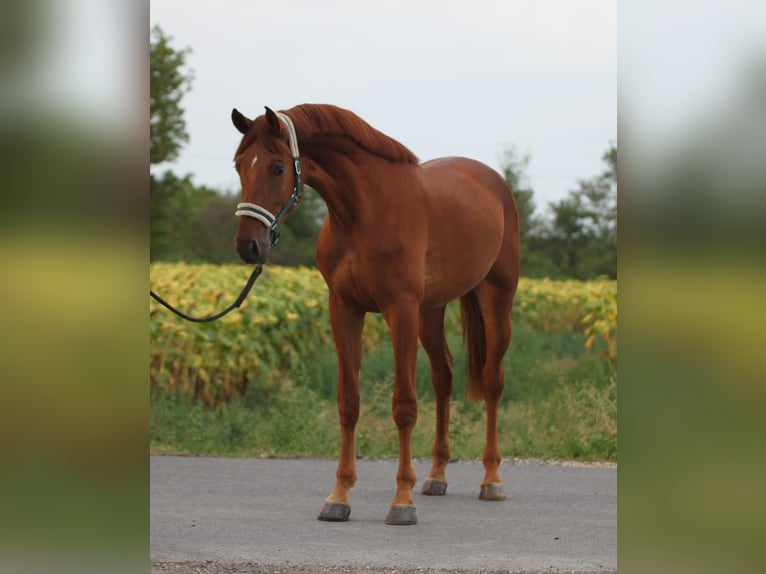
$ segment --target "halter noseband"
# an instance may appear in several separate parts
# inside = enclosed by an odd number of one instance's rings
[[[277,245],[280,233],[278,227],[287,214],[300,200],[302,196],[301,168],[299,158],[299,152],[296,132],[292,120],[284,113],[276,112],[276,116],[287,126],[290,150],[294,163],[295,186],[292,194],[276,216],[261,206],[247,202],[238,203],[234,216],[248,216],[258,220],[271,229],[271,246]]]

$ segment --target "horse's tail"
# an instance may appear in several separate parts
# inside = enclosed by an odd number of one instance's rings
[[[486,358],[486,338],[483,318],[475,291],[471,291],[460,298],[461,308],[461,316],[463,328],[463,338],[467,349],[468,361],[468,398],[473,401],[479,401],[485,399],[485,391],[482,381],[482,373]]]

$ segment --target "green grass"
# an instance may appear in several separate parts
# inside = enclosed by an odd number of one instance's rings
[[[505,358],[506,386],[499,413],[500,446],[503,456],[613,461],[617,459],[616,420],[616,370],[593,351],[584,350],[585,335],[578,333],[548,334],[521,326],[515,327],[511,349]],[[170,453],[276,457],[295,456],[336,457],[338,446],[338,426],[335,402],[336,360],[333,350],[303,362],[285,374],[280,383],[258,391],[258,384],[252,385],[245,399],[211,410],[190,402],[187,397],[166,392],[155,392],[151,401],[151,452]],[[358,455],[369,458],[397,456],[397,435],[391,412],[393,353],[387,344],[365,354],[361,377],[361,413],[357,433]],[[483,452],[485,437],[484,405],[465,400],[465,359],[461,342],[457,339],[449,341],[454,358],[454,384],[450,438],[454,458],[477,459]],[[414,456],[429,458],[434,434],[434,406],[427,359],[421,349],[417,371],[419,416],[413,439]]]

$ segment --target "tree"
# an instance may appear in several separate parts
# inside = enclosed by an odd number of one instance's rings
[[[175,260],[189,260],[198,259],[191,244],[195,237],[194,224],[204,206],[205,200],[210,200],[210,194],[195,187],[189,175],[181,178],[166,170],[161,177],[150,176],[151,218],[150,259],[170,261]]]
[[[535,205],[533,197],[533,189],[529,186],[529,182],[525,172],[531,160],[531,155],[527,152],[524,156],[519,158],[516,145],[509,145],[504,152],[501,169],[503,176],[513,191],[518,211],[522,245],[526,238],[532,233],[539,222],[534,217]]]
[[[191,51],[188,47],[177,51],[170,45],[172,38],[166,35],[159,26],[155,26],[151,31],[150,52],[150,163],[155,164],[176,159],[181,148],[189,139],[184,118],[184,110],[181,105],[182,96],[191,89],[192,72],[184,69],[186,57]]]
[[[531,156],[528,151],[520,158],[516,146],[512,145],[505,148],[501,170],[506,181],[513,191],[517,207],[519,219],[521,247],[521,273],[527,277],[539,277],[554,276],[558,274],[556,266],[551,259],[547,251],[547,243],[543,233],[546,228],[546,221],[535,214],[536,206],[534,199],[534,191],[531,186],[526,171],[531,161]]]
[[[596,177],[578,181],[578,190],[571,190],[564,199],[549,204],[553,216],[545,232],[548,253],[556,265],[561,275],[582,279],[600,275],[616,278],[616,194],[617,152],[616,146],[612,144],[601,158],[608,165],[602,174]]]

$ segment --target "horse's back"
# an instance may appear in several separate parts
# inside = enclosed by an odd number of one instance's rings
[[[499,173],[485,164],[476,160],[464,157],[444,157],[427,161],[421,164],[422,169],[438,178],[454,176],[455,173],[462,174],[472,179],[484,187],[493,191],[502,201],[509,200],[513,203],[511,191],[506,181],[501,177]]]

